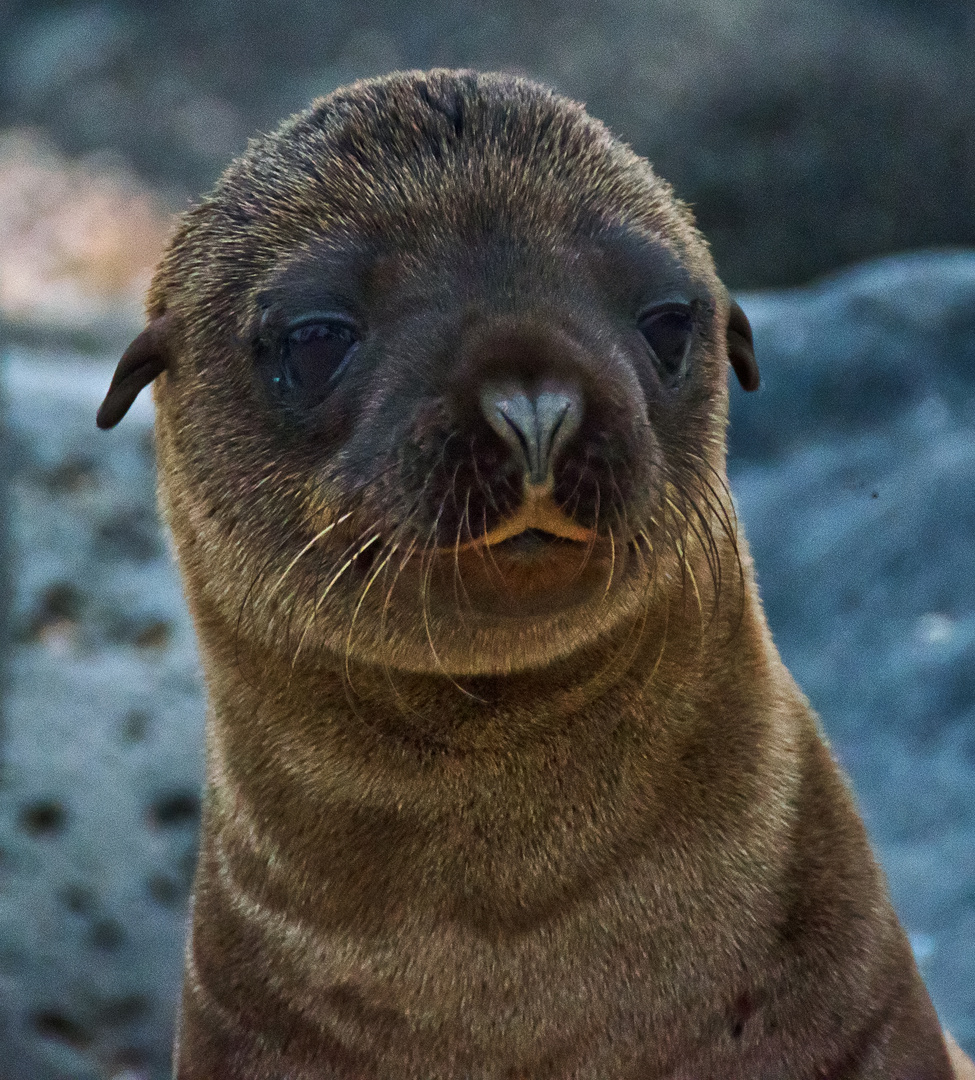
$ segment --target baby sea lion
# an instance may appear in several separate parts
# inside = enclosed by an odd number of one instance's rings
[[[394,75],[340,89],[253,143],[201,204],[184,216],[150,287],[148,326],[123,357],[98,419],[114,425],[143,386],[155,379],[160,492],[197,628],[209,692],[208,779],[176,1058],[178,1080],[813,1080],[946,1080],[954,1075],[945,1042],[847,789],[770,637],[725,478],[728,364],[748,390],[759,385],[747,320],[721,284],[690,212],[644,162],[575,104],[536,84],[509,76],[440,71]]]

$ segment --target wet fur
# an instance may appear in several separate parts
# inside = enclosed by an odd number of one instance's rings
[[[156,382],[160,490],[198,632],[209,689],[208,783],[177,1057],[178,1080],[530,1080],[941,1079],[953,1076],[940,1030],[845,784],[769,636],[725,477],[726,364],[754,389],[748,322],[730,303],[690,214],[661,179],[577,105],[515,78],[439,72],[393,76],[338,91],[253,144],[179,228],[149,293],[150,336],[134,345],[102,419],[119,420],[139,380]],[[469,387],[510,372],[572,377],[586,395],[585,423],[553,475],[553,502],[591,541],[564,545],[533,570],[482,539],[519,509],[520,487],[473,405]],[[277,318],[314,303],[323,284],[352,292],[375,326],[363,363],[312,416],[270,402],[257,375]],[[671,290],[694,294],[698,324],[689,374],[672,387],[659,381],[629,326],[638,305]]]

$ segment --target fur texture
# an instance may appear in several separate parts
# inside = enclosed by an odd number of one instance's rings
[[[730,304],[690,213],[648,166],[575,104],[519,78],[439,71],[395,75],[337,91],[252,145],[178,229],[149,294],[150,335],[134,345],[105,417],[115,422],[136,378],[156,375],[160,489],[197,627],[209,689],[208,784],[177,1054],[178,1080],[746,1080],[947,1080],[953,1073],[938,1025],[846,786],[770,638],[725,478],[726,366],[757,386],[746,319]],[[545,481],[528,483],[525,461],[549,454]]]

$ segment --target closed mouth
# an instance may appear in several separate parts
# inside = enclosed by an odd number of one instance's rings
[[[460,545],[460,549],[493,547],[497,550],[507,549],[513,553],[528,550],[541,550],[542,544],[567,543],[573,546],[591,544],[595,538],[594,531],[581,526],[570,518],[554,501],[547,487],[527,486],[523,503],[517,512],[510,518],[500,523],[484,535]]]
[[[514,555],[536,555],[556,547],[569,548],[586,546],[587,541],[572,539],[538,528],[529,528],[493,545],[493,550],[499,553]]]

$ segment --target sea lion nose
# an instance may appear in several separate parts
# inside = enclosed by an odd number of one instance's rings
[[[582,417],[582,395],[573,387],[564,385],[544,386],[529,395],[522,386],[510,384],[488,384],[480,392],[480,402],[483,413],[491,427],[511,449],[522,465],[529,483],[543,485],[548,482],[557,455],[579,427]]]

